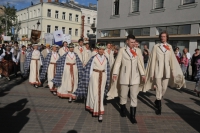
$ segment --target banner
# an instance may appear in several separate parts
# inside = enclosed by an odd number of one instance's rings
[[[64,34],[63,37],[63,43],[65,40],[68,44],[71,43],[71,35]]]
[[[63,31],[61,30],[56,30],[58,31],[54,31],[53,35],[54,35],[55,42],[58,42],[63,41]]]
[[[53,33],[45,33],[44,36],[46,43],[47,44],[53,45],[54,40],[54,36]]]
[[[11,41],[11,36],[3,36],[3,40],[6,41]]]

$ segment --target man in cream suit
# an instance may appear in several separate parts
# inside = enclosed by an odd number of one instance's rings
[[[116,60],[115,63],[113,71],[113,80],[115,81],[120,73],[119,81],[121,86],[120,93],[120,97],[121,115],[122,117],[126,117],[125,110],[126,110],[127,96],[130,88],[131,108],[130,106],[131,121],[133,124],[137,123],[136,119],[135,118],[137,103],[137,96],[140,90],[139,87],[141,76],[142,78],[142,80],[145,81],[145,71],[143,62],[142,53],[140,49],[136,48],[135,47],[136,40],[134,35],[128,35],[127,40],[127,46],[123,48],[120,49]]]
[[[20,63],[20,67],[21,77],[24,78],[23,76],[24,74],[24,63],[27,55],[26,50],[26,46],[23,45],[21,48],[21,50],[18,54],[18,59]]]
[[[85,66],[87,62],[86,57],[86,53],[87,53],[86,49],[83,45],[83,39],[80,39],[78,40],[79,46],[76,46],[74,49],[74,51],[78,56],[83,64],[83,66]]]
[[[107,49],[104,51],[106,58],[107,56],[110,66],[111,69],[114,63],[114,51],[112,51],[111,47],[111,43],[107,43]]]
[[[44,58],[44,60],[50,51],[50,45],[48,44],[46,44],[46,49],[44,49],[41,53]]]
[[[158,44],[154,45],[154,46],[151,53],[151,58],[149,61],[150,65],[148,65],[147,70],[149,70],[150,77],[152,81],[155,80],[156,88],[156,99],[155,103],[157,110],[157,115],[161,115],[161,100],[166,91],[168,85],[169,79],[174,77],[174,69],[175,67],[173,61],[173,56],[174,52],[173,51],[172,46],[167,43],[168,39],[168,35],[166,32],[162,32],[161,34],[160,32],[159,38],[161,42],[162,43]]]

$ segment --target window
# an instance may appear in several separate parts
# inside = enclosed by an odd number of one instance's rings
[[[72,28],[69,28],[69,35],[72,35]]]
[[[30,18],[32,18],[32,11],[30,11]]]
[[[127,35],[130,34],[137,36],[150,36],[150,28],[135,28],[133,29],[127,29],[126,32],[127,30]]]
[[[75,29],[75,36],[78,36],[78,29]]]
[[[87,34],[90,34],[90,30],[87,30]]]
[[[55,18],[58,18],[59,11],[55,11]]]
[[[159,9],[164,7],[164,0],[155,0],[155,4],[154,9]]]
[[[70,12],[69,17],[69,21],[72,21],[72,14]]]
[[[51,33],[51,25],[47,25],[47,33]]]
[[[24,13],[24,20],[26,20],[26,13]]]
[[[51,9],[48,9],[47,13],[47,17],[51,17]]]
[[[96,18],[93,18],[93,23],[96,24]]]
[[[65,12],[63,12],[62,15],[62,19],[65,20]]]
[[[59,30],[58,29],[58,26],[55,26],[55,31]]]
[[[139,12],[139,0],[132,0],[132,12]]]
[[[119,15],[119,0],[115,0],[114,3],[114,8],[113,15]]]
[[[38,9],[38,13],[37,16],[40,16],[40,9]]]
[[[75,21],[78,22],[78,19],[79,15],[76,15]]]
[[[89,25],[90,23],[90,17],[88,17],[87,22]]]
[[[173,41],[169,41],[169,44],[171,44],[173,49],[176,49],[174,48],[179,47],[179,51],[183,51],[184,48],[187,48],[189,51],[189,41],[188,40],[184,41],[174,40]]]
[[[183,5],[186,4],[196,3],[195,2],[195,0],[183,0]]]
[[[65,27],[62,27],[63,34],[65,34]]]
[[[102,31],[101,33],[101,37],[120,37],[120,30],[111,30],[107,31]]]
[[[33,17],[34,17],[38,16],[36,14],[36,10],[34,10],[34,14]]]
[[[198,40],[197,43],[197,48],[200,49],[200,40]]]
[[[191,32],[191,25],[180,25],[178,26],[170,26],[162,27],[158,27],[157,26],[158,34],[164,31],[167,31],[169,33],[167,34],[174,35],[179,35],[190,34]]]

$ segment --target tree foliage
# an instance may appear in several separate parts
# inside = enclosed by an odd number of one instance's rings
[[[13,35],[11,33],[11,28],[14,26],[15,27],[17,23],[17,19],[16,12],[17,11],[14,6],[11,6],[8,2],[7,4],[2,6],[4,6],[4,9],[1,8],[0,10],[4,10],[4,15],[0,17],[0,34],[5,33],[6,31],[6,20],[7,22],[7,35],[9,36]]]

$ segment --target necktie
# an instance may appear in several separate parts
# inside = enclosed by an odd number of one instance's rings
[[[130,49],[130,51],[134,57],[138,55],[137,54],[134,50]]]
[[[24,51],[22,53],[24,56]]]
[[[170,50],[169,46],[165,44],[163,46],[166,50]]]
[[[80,52],[82,53],[83,52],[83,48],[80,48]]]

